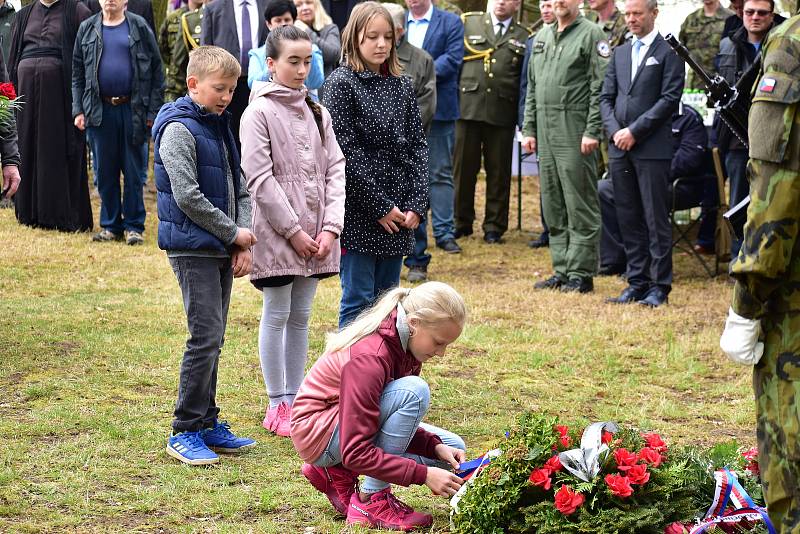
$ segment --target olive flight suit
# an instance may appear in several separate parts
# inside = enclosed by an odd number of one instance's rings
[[[800,238],[800,93],[800,16],[795,16],[771,31],[762,48],[762,70],[754,91],[749,117],[750,198],[742,246],[731,267],[731,274],[736,280],[732,309],[743,317],[760,320],[765,352],[753,372],[757,420],[758,460],[769,516],[779,534],[800,534]]]
[[[472,225],[475,219],[474,201],[477,176],[481,167],[481,153],[486,175],[486,206],[483,227],[484,233],[495,232],[501,235],[507,230],[508,220],[514,133],[518,114],[519,83],[529,32],[511,18],[509,26],[499,38],[489,13],[473,12],[463,15],[465,54],[460,80],[460,118],[456,124],[453,162],[455,193],[455,229],[463,235],[472,233]]]
[[[600,141],[602,134],[599,98],[611,48],[604,31],[597,25],[579,15],[575,21],[559,33],[557,23],[543,28],[535,35],[528,71],[528,80],[523,129],[523,136],[536,137],[544,215],[550,229],[550,251],[555,274],[563,281],[592,277],[596,272],[600,229],[600,214],[597,193],[597,171],[598,149],[584,156],[580,151],[582,136]]]

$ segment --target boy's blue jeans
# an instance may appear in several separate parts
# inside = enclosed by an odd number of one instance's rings
[[[379,431],[374,440],[374,444],[387,453],[410,458],[422,465],[451,469],[450,465],[439,460],[405,453],[418,427],[439,436],[443,444],[466,451],[466,446],[462,438],[452,432],[421,422],[430,405],[430,391],[426,382],[418,376],[408,376],[390,382],[384,389],[380,399]],[[342,460],[340,445],[339,426],[337,425],[326,448],[313,465],[327,467],[340,464]],[[389,487],[389,483],[370,477],[364,477],[359,489],[365,493],[374,493]]]
[[[177,401],[175,406],[173,428],[176,433],[184,431],[198,431],[212,426],[219,412],[215,400],[219,355],[223,345],[233,277],[233,272],[230,258],[217,258],[193,256],[168,258],[181,288],[189,333],[181,366]]]
[[[132,111],[129,103],[114,106],[103,101],[103,114],[101,126],[87,128],[87,138],[91,148],[96,176],[96,183],[101,200],[100,227],[119,235],[126,231],[143,232],[146,215],[143,198],[143,180],[147,167],[147,157],[146,146],[134,146],[129,142],[132,125]],[[120,172],[124,177],[124,190],[120,190]]]
[[[348,250],[343,252],[340,264],[340,278],[342,289],[339,317],[339,329],[343,328],[355,319],[361,311],[372,305],[378,296],[385,291],[398,286],[402,264],[402,256],[381,257]]]

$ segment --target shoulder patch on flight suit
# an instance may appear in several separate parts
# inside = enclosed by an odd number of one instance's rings
[[[596,47],[598,55],[604,58],[608,58],[610,55],[610,46],[608,40],[602,40],[597,43]]]

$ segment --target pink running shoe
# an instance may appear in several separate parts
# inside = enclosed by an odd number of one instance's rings
[[[284,437],[290,437],[290,424],[291,408],[285,403],[280,403],[277,407],[267,410],[262,426],[266,429],[275,433],[276,435]]]
[[[338,513],[346,516],[351,496],[355,491],[358,477],[351,471],[340,465],[324,468],[304,463],[301,469],[302,473],[315,488],[326,496]]]
[[[409,506],[403,503],[393,495],[390,488],[372,494],[368,503],[362,503],[357,493],[352,494],[347,514],[347,524],[360,524],[375,528],[393,530],[410,531],[418,527],[429,527],[432,523],[432,515],[416,512]]]

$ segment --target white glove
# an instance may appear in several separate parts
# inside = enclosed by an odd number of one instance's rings
[[[754,365],[758,363],[763,354],[764,348],[763,342],[758,341],[761,329],[760,320],[748,319],[737,314],[734,310],[730,307],[724,331],[720,339],[720,347],[732,361],[745,365]]]

